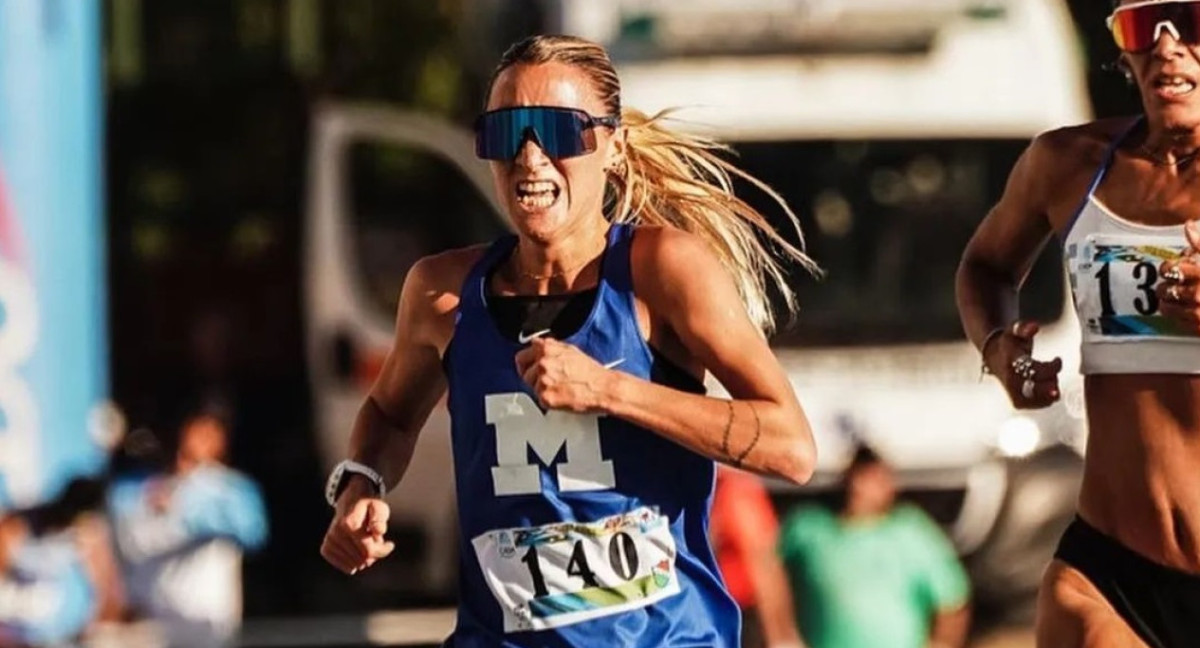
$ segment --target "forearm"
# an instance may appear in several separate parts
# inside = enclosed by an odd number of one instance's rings
[[[650,382],[619,371],[609,371],[607,384],[601,389],[601,408],[607,413],[653,431],[706,457],[732,464],[763,474],[780,477],[796,482],[805,482],[811,475],[815,462],[815,451],[808,423],[798,406],[790,406],[766,400],[741,399],[732,401],[683,392]]]
[[[977,348],[981,348],[989,333],[1014,321],[1018,314],[1018,291],[1019,283],[1011,274],[993,267],[977,258],[968,255],[963,259],[956,276],[956,291],[959,313],[965,333]]]
[[[931,627],[929,644],[931,648],[959,648],[965,645],[969,629],[970,619],[969,609],[967,604],[955,609],[939,611],[935,616]]]
[[[751,575],[755,585],[756,601],[764,637],[768,646],[786,646],[799,645],[801,641],[794,616],[795,612],[790,587],[783,569],[782,563],[769,547],[755,558]]]
[[[350,440],[349,457],[353,460],[369,466],[381,474],[389,491],[395,488],[405,473],[412,457],[420,430],[407,428],[392,421],[379,405],[374,398],[369,396],[358,413]]]

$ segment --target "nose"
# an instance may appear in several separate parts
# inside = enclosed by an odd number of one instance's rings
[[[514,159],[514,163],[522,168],[533,169],[550,163],[550,159],[545,152],[537,142],[537,138],[531,134],[524,139],[524,140]]]
[[[1151,51],[1157,58],[1168,59],[1181,55],[1183,50],[1183,46],[1179,39],[1179,33],[1174,23],[1164,20],[1155,27],[1155,33],[1156,37],[1154,46]]]

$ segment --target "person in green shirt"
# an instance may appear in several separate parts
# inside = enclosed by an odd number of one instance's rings
[[[954,648],[964,646],[969,624],[969,586],[967,576],[950,542],[938,527],[919,507],[896,503],[896,487],[892,471],[874,451],[864,445],[858,448],[844,474],[845,497],[838,512],[815,506],[802,508],[788,516],[781,530],[779,548],[793,590],[797,622],[809,648]]]

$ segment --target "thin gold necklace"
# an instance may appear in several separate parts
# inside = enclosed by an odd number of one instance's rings
[[[605,245],[600,248],[600,254],[586,258],[582,261],[574,265],[546,274],[541,274],[533,273],[522,270],[519,266],[519,256],[514,254],[514,268],[520,277],[537,281],[552,279],[558,277],[563,277],[584,267],[600,256],[606,247],[607,239],[606,233],[604,239]]]
[[[519,276],[523,278],[535,280],[544,280],[559,277],[563,277],[571,273],[584,267],[597,257],[593,257],[587,259],[576,265],[558,270],[548,274],[540,274],[523,271],[517,266],[516,271]]]

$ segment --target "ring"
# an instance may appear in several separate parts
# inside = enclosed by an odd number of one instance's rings
[[[1034,360],[1028,355],[1022,355],[1012,361],[1012,368],[1016,374],[1023,378],[1028,378],[1032,377],[1034,370]]]
[[[1034,395],[1035,383],[1031,378],[1026,378],[1022,384],[1021,391],[1022,396],[1027,399],[1032,399]]]
[[[1175,266],[1162,273],[1162,278],[1168,281],[1179,283],[1183,281],[1183,273]]]
[[[1180,285],[1171,285],[1168,290],[1168,296],[1174,301],[1180,301],[1180,297],[1179,293]]]

